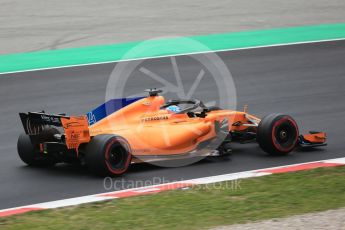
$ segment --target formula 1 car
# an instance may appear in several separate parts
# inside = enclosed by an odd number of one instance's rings
[[[114,176],[122,174],[127,171],[131,163],[159,161],[203,156],[222,157],[228,155],[231,151],[231,142],[246,143],[256,141],[263,150],[269,154],[276,155],[286,155],[297,147],[314,147],[326,145],[326,134],[322,132],[311,132],[305,135],[299,135],[298,127],[294,119],[288,115],[278,114],[271,114],[260,119],[248,113],[246,108],[242,111],[225,110],[215,107],[208,107],[198,100],[171,100],[165,103],[165,99],[158,94],[162,91],[149,88],[147,97],[116,99],[111,100],[93,110],[86,115],[78,116],[67,116],[63,114],[53,115],[40,112],[19,113],[25,132],[19,136],[17,147],[20,158],[27,164],[33,166],[51,166],[60,162],[72,163],[77,162],[85,163],[89,170],[96,174]]]

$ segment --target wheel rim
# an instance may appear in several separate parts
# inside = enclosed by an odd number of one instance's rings
[[[123,168],[127,158],[127,151],[120,145],[114,145],[110,150],[108,161],[109,164],[112,169],[118,169]]]
[[[125,172],[130,164],[131,156],[128,145],[123,141],[118,139],[114,139],[109,143],[108,144],[105,155],[105,162],[108,169],[112,174],[119,175]]]
[[[298,131],[297,126],[295,122],[288,118],[280,120],[274,126],[273,138],[275,146],[281,151],[285,152],[289,151],[295,147],[298,135]]]

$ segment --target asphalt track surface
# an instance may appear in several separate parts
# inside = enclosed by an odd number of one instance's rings
[[[52,0],[48,1],[42,0],[0,0],[0,23],[1,27],[0,34],[0,54],[71,48],[93,45],[121,43],[131,41],[145,40],[159,37],[174,36],[188,36],[240,31],[309,25],[345,22],[345,2],[341,0],[315,0],[311,1],[289,0],[217,0],[216,5],[214,1],[204,0],[185,0],[181,1],[171,0],[164,1],[156,0],[134,0],[130,1],[112,0],[103,0],[101,5],[93,0]]]
[[[296,151],[287,157],[267,157],[256,144],[240,145],[233,145],[234,154],[231,161],[215,162],[204,161],[181,168],[163,168],[147,165],[139,165],[132,167],[128,173],[116,180],[124,179],[126,185],[130,186],[131,181],[142,181],[160,178],[169,181],[194,178],[275,166],[340,157],[344,157],[345,153],[343,147],[345,142],[344,131],[345,104],[343,100],[345,96],[345,41],[328,42],[234,51],[218,53],[231,71],[236,87],[239,108],[246,103],[251,113],[261,116],[273,112],[288,113],[296,119],[302,132],[309,130],[326,130],[329,137],[329,146],[313,151]],[[0,209],[6,208],[109,191],[104,189],[103,178],[96,178],[84,168],[71,166],[62,164],[50,169],[36,169],[25,166],[18,157],[16,151],[17,138],[22,129],[17,113],[44,109],[52,113],[65,112],[72,114],[83,114],[104,101],[105,88],[109,76],[115,64],[102,64],[98,65],[0,75],[0,103],[1,107],[0,120]],[[169,71],[170,63],[168,58],[147,60],[144,64],[170,79]],[[176,58],[183,76],[196,76],[199,67],[185,57]],[[137,78],[130,83],[132,92],[139,92],[151,86],[149,82]],[[214,93],[212,82],[206,82],[198,95],[206,98]],[[186,84],[190,81],[187,77]]]

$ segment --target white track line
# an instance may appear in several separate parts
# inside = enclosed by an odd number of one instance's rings
[[[255,46],[239,48],[227,49],[213,50],[207,51],[195,52],[179,54],[164,55],[151,57],[137,58],[122,60],[108,61],[102,62],[98,62],[83,64],[69,65],[53,67],[41,68],[26,70],[13,71],[5,72],[0,73],[0,75],[9,74],[21,73],[28,72],[39,71],[55,69],[68,68],[86,66],[114,63],[133,61],[140,60],[154,59],[161,58],[176,56],[196,55],[198,54],[215,53],[240,50],[255,49],[261,48],[276,47],[281,46],[300,45],[304,44],[317,43],[328,42],[345,40],[345,38],[339,38],[337,39],[327,39],[323,40],[307,41],[303,42],[285,43],[269,45]]]
[[[308,162],[261,169],[247,171],[227,174],[207,177],[193,179],[162,184],[146,186],[142,187],[96,194],[48,202],[23,206],[0,210],[0,217],[8,216],[38,210],[58,208],[77,205],[114,199],[155,193],[168,190],[171,190],[188,187],[196,185],[206,184],[227,181],[231,181],[240,179],[264,176],[273,174],[279,172],[274,172],[274,170],[281,169],[292,169],[289,171],[296,171],[322,167],[331,167],[345,165],[345,158],[340,158]]]

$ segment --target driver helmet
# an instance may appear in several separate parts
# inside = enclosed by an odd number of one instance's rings
[[[168,110],[169,112],[176,113],[177,113],[181,111],[181,108],[179,106],[175,105],[170,105],[172,106],[169,106],[165,109]]]

